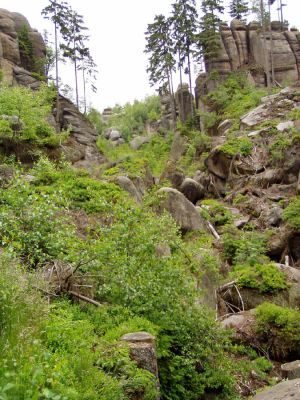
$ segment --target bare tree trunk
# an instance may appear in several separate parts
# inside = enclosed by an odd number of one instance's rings
[[[181,58],[181,54],[179,49],[179,68],[180,84],[180,98],[181,114],[183,111],[183,105],[184,107],[183,100],[183,90],[182,73]],[[181,122],[183,122],[182,114],[181,116],[179,113]]]
[[[190,97],[191,113],[192,119],[194,116],[194,108],[193,99],[192,88],[191,71],[190,53],[188,50],[187,56],[188,62],[189,79]]]
[[[269,1],[269,27],[270,41],[271,59],[271,64],[272,82],[273,87],[275,84],[275,77],[274,60],[273,43],[273,38],[271,22],[271,5]]]
[[[262,20],[262,29],[264,46],[265,60],[265,71],[267,79],[267,85],[268,91],[270,94],[271,90],[270,72],[269,61],[269,56],[267,50],[266,31],[265,27],[264,8],[263,0],[260,0],[260,8]]]
[[[55,28],[55,59],[56,77],[56,114],[55,118],[57,123],[59,122],[59,116],[60,112],[59,107],[60,109],[59,98],[59,80],[58,61],[58,41],[57,28],[57,24],[56,21],[54,26]]]
[[[77,66],[77,62],[76,53],[75,44],[76,46],[75,39],[73,44],[74,46],[74,63],[75,81],[75,85],[76,103],[78,110],[79,108],[79,102],[78,87],[78,83]]]
[[[83,86],[84,102],[84,114],[86,114],[87,107],[86,100],[86,87],[85,74],[85,70],[83,67],[82,71],[83,75]]]
[[[176,111],[174,99],[173,87],[170,70],[167,71],[168,86],[170,98],[171,105],[172,121],[172,129],[175,129],[176,125]]]

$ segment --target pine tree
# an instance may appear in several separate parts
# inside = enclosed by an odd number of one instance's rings
[[[249,1],[247,0],[231,0],[229,7],[230,9],[230,16],[237,19],[242,20],[249,14]]]
[[[60,0],[49,0],[49,5],[45,7],[42,11],[42,15],[47,19],[52,21],[54,25],[55,47],[55,58],[56,80],[56,88],[57,92],[56,107],[56,121],[59,122],[59,67],[58,69],[59,57],[58,33],[63,30],[66,23],[66,16],[68,12],[69,8],[68,4],[64,1]]]
[[[202,13],[202,17],[200,23],[201,31],[200,35],[200,40],[202,47],[202,53],[204,57],[209,69],[209,61],[218,54],[220,46],[220,37],[219,28],[221,21],[219,14],[223,14],[224,10],[223,1],[221,0],[202,0],[201,7]]]
[[[171,20],[162,15],[156,15],[152,24],[148,24],[148,28],[145,33],[147,45],[146,43],[145,53],[151,54],[148,60],[149,64],[147,70],[149,74],[149,80],[151,85],[159,84],[164,87],[166,84],[171,98],[171,107],[172,111],[173,127],[176,125],[176,111],[174,99],[174,93],[172,79],[172,73],[175,69],[176,62],[174,56],[174,48],[170,30],[171,24]]]
[[[198,24],[198,13],[197,13],[195,0],[178,0],[171,6],[173,7],[171,20],[172,22],[172,36],[175,42],[174,45],[174,49],[178,57],[178,64],[180,75],[180,84],[182,89],[182,69],[186,61],[187,64],[187,70],[189,77],[189,84],[191,96],[191,104],[192,116],[194,107],[193,103],[192,92],[191,65],[191,60],[196,57],[197,51],[198,40],[197,33],[199,27]]]

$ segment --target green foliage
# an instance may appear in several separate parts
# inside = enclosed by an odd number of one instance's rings
[[[285,358],[288,354],[294,353],[296,357],[299,355],[300,333],[300,314],[299,310],[295,310],[270,303],[263,303],[257,307],[255,311],[256,321],[256,330],[265,340],[266,348],[272,348],[273,356],[277,356]]]
[[[138,135],[144,133],[146,129],[146,124],[151,122],[156,121],[160,118],[161,111],[160,110],[160,100],[158,96],[148,96],[142,101],[135,100],[133,104],[127,103],[124,107],[119,106],[115,106],[112,111],[113,112],[108,121],[108,126],[117,128],[122,134],[125,139],[128,140],[134,135]]]
[[[49,195],[34,193],[24,178],[16,177],[8,188],[0,189],[0,208],[1,212],[0,221],[0,237],[1,245],[9,249],[9,251],[21,257],[24,263],[33,266],[58,257],[64,257],[67,253],[68,245],[71,239],[75,239],[75,230],[73,225],[67,217],[60,214],[60,210],[61,197],[58,193]]]
[[[173,136],[171,134],[166,137],[158,135],[153,136],[150,143],[144,144],[139,150],[134,150],[127,144],[125,144],[115,147],[107,140],[100,138],[97,143],[98,147],[110,162],[116,162],[116,165],[104,171],[104,176],[110,177],[116,175],[127,175],[131,177],[144,176],[147,172],[148,167],[154,176],[160,175],[164,168],[169,155]]]
[[[0,123],[1,128],[0,137],[0,141],[6,143],[11,143],[15,144],[22,143],[28,143],[40,146],[58,146],[68,135],[67,131],[60,134],[57,134],[47,121],[47,117],[51,114],[51,110],[54,93],[52,89],[43,84],[37,92],[25,87],[7,87],[3,85],[0,88],[0,115],[7,116],[5,120],[2,116]],[[17,122],[11,122],[9,117],[15,118]]]
[[[229,118],[230,119],[238,119],[249,110],[257,106],[261,98],[267,94],[266,90],[262,89],[258,89],[251,85],[247,79],[246,74],[242,73],[230,75],[223,84],[220,85],[206,97],[206,101],[211,108],[218,114],[222,120]]]
[[[211,221],[214,225],[218,226],[222,226],[226,224],[230,224],[233,222],[234,218],[230,210],[218,201],[213,199],[202,200],[201,205],[203,210],[202,214],[204,218],[206,218]]]
[[[222,237],[223,253],[226,260],[227,260],[235,265],[242,264],[247,264],[253,266],[256,264],[264,263],[266,259],[265,255],[266,251],[267,241],[267,237],[261,233],[255,232],[242,232],[236,229],[229,228],[231,229],[227,229]]]
[[[287,207],[283,212],[283,216],[284,220],[288,223],[289,226],[297,230],[300,230],[300,196],[297,196],[291,201]]]
[[[23,25],[21,29],[18,33],[18,40],[20,52],[21,61],[24,68],[30,71],[32,71],[34,67],[34,50],[32,41],[29,36],[29,31],[26,25]]]
[[[95,109],[96,108],[92,108],[88,111],[87,116],[87,117],[89,120],[93,125],[99,135],[101,135],[107,126],[107,125],[103,120],[100,112]]]
[[[272,162],[275,164],[279,162],[284,162],[286,158],[286,152],[288,148],[299,143],[300,139],[300,132],[299,128],[294,128],[287,132],[276,132],[274,139],[269,146],[270,153]]]
[[[238,137],[236,138],[231,138],[228,140],[222,145],[219,148],[221,151],[230,156],[234,156],[239,155],[248,156],[251,154],[253,146],[252,142],[249,138],[245,137]]]
[[[234,270],[234,276],[237,277],[237,284],[241,287],[252,288],[257,290],[262,293],[273,293],[288,288],[285,274],[281,271],[273,264],[269,263],[270,264],[266,264],[244,265],[236,266]]]

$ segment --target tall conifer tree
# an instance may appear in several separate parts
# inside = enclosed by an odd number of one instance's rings
[[[249,1],[247,0],[231,0],[229,7],[230,9],[230,15],[232,18],[236,18],[240,20],[243,20],[249,13]]]
[[[147,73],[149,73],[149,80],[151,85],[159,84],[163,86],[167,85],[171,100],[173,127],[176,125],[176,110],[174,100],[174,93],[172,79],[172,74],[175,69],[176,62],[174,56],[173,41],[171,37],[171,20],[166,18],[164,15],[156,15],[152,24],[148,24],[148,28],[145,33],[147,45],[146,43],[145,53],[149,54]]]

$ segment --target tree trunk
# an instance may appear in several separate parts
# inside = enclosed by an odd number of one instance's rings
[[[78,87],[78,83],[77,66],[76,50],[75,48],[76,44],[74,40],[74,64],[75,80],[75,86],[76,102],[77,107],[79,110],[79,104]]]
[[[56,21],[54,26],[55,30],[55,59],[56,77],[56,114],[55,118],[57,123],[59,123],[59,114],[60,114],[59,110],[60,106],[59,101],[59,80],[58,61],[58,41],[57,28],[57,24]]]
[[[86,108],[87,110],[86,101],[86,87],[85,74],[85,70],[83,67],[82,71],[83,75],[83,88],[84,104],[84,114],[86,114]]]
[[[176,110],[174,100],[173,87],[171,78],[171,74],[169,70],[167,70],[168,87],[169,91],[171,107],[172,119],[172,129],[175,129],[176,125]]]
[[[183,98],[182,91],[183,87],[182,78],[182,73],[181,58],[181,54],[179,49],[179,68],[180,84],[180,98],[181,114],[182,114],[183,111]],[[181,117],[183,116],[179,114],[181,122],[183,122],[183,118]]]
[[[269,64],[269,56],[267,50],[266,31],[265,27],[264,8],[263,0],[260,0],[260,8],[262,20],[262,29],[264,46],[265,60],[265,70],[267,81],[267,85],[268,91],[270,94],[271,90],[270,69]]]
[[[192,119],[194,116],[194,108],[193,99],[192,88],[191,71],[190,53],[189,48],[188,50],[187,57],[188,61],[188,65],[189,79],[190,97],[191,113]]]
[[[272,85],[275,86],[275,77],[274,60],[273,42],[272,26],[271,25],[271,5],[269,1],[269,27],[270,41],[271,59],[271,67],[272,81]]]

